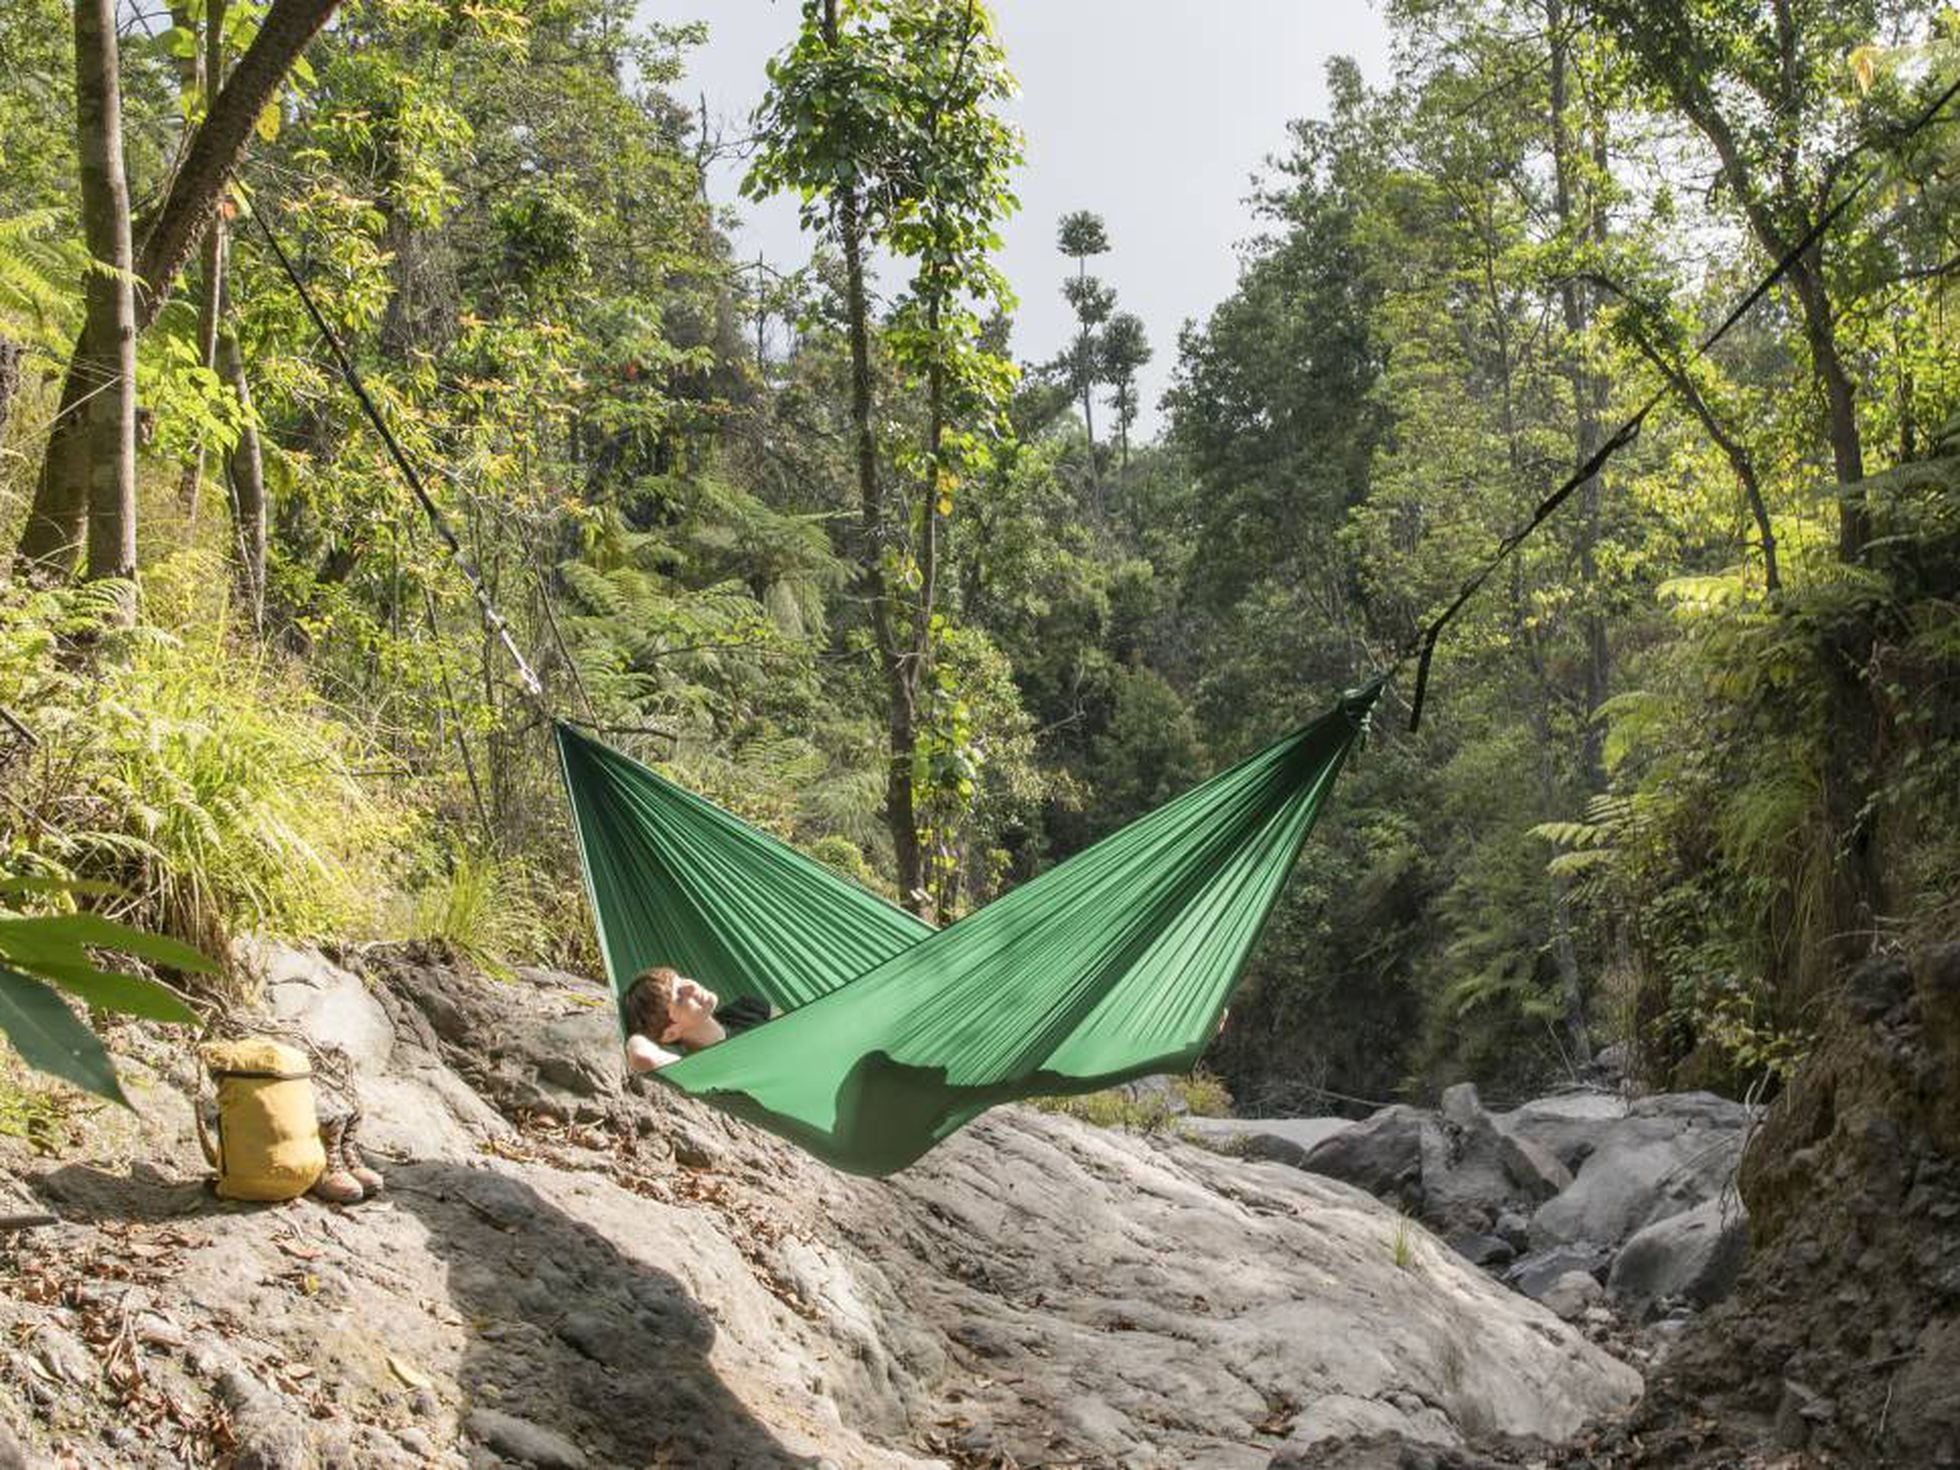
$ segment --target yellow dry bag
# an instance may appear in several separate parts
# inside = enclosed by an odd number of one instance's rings
[[[310,1062],[304,1051],[268,1039],[250,1038],[205,1044],[200,1054],[217,1090],[217,1137],[214,1144],[199,1121],[200,1139],[208,1160],[218,1170],[217,1193],[226,1198],[260,1201],[282,1201],[296,1198],[312,1187],[325,1169],[326,1160],[317,1120]]]

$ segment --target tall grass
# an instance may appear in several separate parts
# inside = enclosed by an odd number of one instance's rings
[[[403,811],[375,800],[356,777],[365,749],[357,730],[322,706],[300,678],[230,639],[223,617],[184,616],[170,604],[225,581],[203,558],[187,555],[153,569],[144,585],[144,617],[133,630],[113,626],[114,590],[99,584],[40,591],[11,588],[0,594],[0,701],[34,737],[0,744],[0,768],[7,794],[0,832],[11,869],[106,881],[121,895],[109,906],[120,916],[222,955],[232,930],[251,929],[294,936],[374,933],[389,886],[395,852],[411,837],[412,824]]]

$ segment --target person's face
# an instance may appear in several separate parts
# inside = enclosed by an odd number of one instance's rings
[[[662,1044],[695,1040],[702,1026],[711,1019],[718,1005],[718,995],[692,979],[681,977],[675,982],[669,1008],[669,1022],[659,1039]]]

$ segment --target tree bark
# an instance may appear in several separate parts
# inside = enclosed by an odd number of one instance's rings
[[[888,698],[888,749],[885,817],[893,842],[901,902],[912,912],[922,912],[926,902],[912,776],[916,739],[915,690],[907,660],[897,645],[882,559],[885,542],[873,418],[873,386],[869,339],[869,309],[864,277],[862,217],[856,190],[847,187],[838,193],[837,217],[840,248],[845,263],[848,330],[851,359],[851,413],[860,503],[861,539],[859,581],[870,606],[875,637]],[[824,0],[825,41],[833,48],[838,44],[837,0]]]
[[[4,433],[13,396],[18,390],[20,379],[20,362],[23,355],[20,345],[5,337],[0,335],[0,434]]]
[[[260,439],[251,423],[252,401],[242,353],[234,330],[220,330],[218,342],[218,371],[235,396],[246,421],[227,459],[227,483],[236,561],[235,583],[237,596],[256,633],[263,637],[265,622],[267,515]]]
[[[132,250],[128,196],[120,126],[120,94],[114,0],[77,0],[74,15],[77,76],[77,131],[84,235],[96,267],[88,273],[83,341],[88,350],[74,359],[95,387],[73,416],[73,438],[80,451],[87,519],[87,574],[92,578],[130,578],[135,572],[136,470],[135,311],[131,282]]]
[[[1752,518],[1757,527],[1765,565],[1765,588],[1773,594],[1781,589],[1777,543],[1754,458],[1740,440],[1723,424],[1685,367],[1669,359],[1644,331],[1634,328],[1635,347],[1689,407],[1731,467],[1742,490]]]
[[[275,0],[253,42],[219,92],[185,154],[162,207],[144,239],[134,265],[140,284],[134,304],[134,330],[140,332],[154,320],[219,208],[225,189],[244,154],[258,119],[301,52],[336,9],[339,0]],[[83,362],[100,350],[85,326],[63,386],[56,421],[17,554],[23,568],[63,577],[74,570],[82,539],[92,461],[86,442],[73,429],[92,386]]]
[[[228,240],[223,216],[214,219],[204,241],[197,333],[198,360],[201,366],[215,372],[217,365],[217,343],[228,259]],[[194,62],[186,62],[185,92],[197,97],[208,107],[224,74],[224,0],[208,0],[203,43]],[[186,506],[191,527],[195,528],[206,459],[205,445],[200,437],[185,468],[179,497]],[[188,14],[173,6],[173,18],[179,26],[187,25]]]
[[[1584,727],[1582,757],[1589,782],[1597,789],[1604,785],[1602,732],[1590,716],[1605,701],[1610,674],[1610,655],[1605,622],[1599,607],[1597,557],[1603,484],[1597,473],[1581,485],[1577,551],[1584,608],[1582,619],[1586,647],[1584,703],[1589,717]],[[1562,235],[1596,245],[1602,225],[1597,209],[1579,201],[1574,185],[1580,148],[1571,116],[1569,77],[1570,62],[1564,0],[1545,0],[1547,32],[1553,39],[1550,61],[1550,128],[1554,168],[1555,211]],[[1567,373],[1575,411],[1575,463],[1584,464],[1598,451],[1606,399],[1604,379],[1586,366],[1584,338],[1591,324],[1592,306],[1578,273],[1567,269],[1560,278],[1558,293],[1568,341]]]

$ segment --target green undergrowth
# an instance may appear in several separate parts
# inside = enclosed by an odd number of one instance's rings
[[[0,592],[0,701],[19,723],[0,736],[12,807],[2,863],[9,872],[95,881],[113,891],[100,905],[119,918],[177,937],[217,957],[235,931],[362,937],[379,932],[404,851],[418,838],[418,816],[405,801],[362,779],[375,754],[359,728],[322,701],[297,668],[233,635],[223,612],[223,573],[200,556],[185,553],[147,571],[137,625],[118,627],[116,589],[104,584]]]
[[[1199,1071],[1186,1075],[1171,1075],[1085,1094],[1032,1099],[1032,1105],[1042,1111],[1073,1117],[1100,1127],[1130,1129],[1148,1134],[1175,1129],[1180,1119],[1187,1116],[1216,1117],[1229,1115],[1233,1101],[1223,1082],[1210,1072]]]

